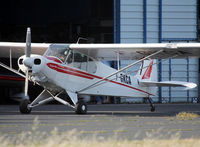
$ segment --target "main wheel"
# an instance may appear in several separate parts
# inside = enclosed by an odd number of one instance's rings
[[[86,114],[87,112],[87,105],[84,101],[80,101],[76,104],[75,108],[75,112],[78,114]]]
[[[28,104],[30,104],[30,101],[26,99],[24,100],[22,100],[20,104],[19,109],[22,114],[29,114],[31,112],[31,108],[28,108]]]
[[[151,112],[154,112],[155,111],[155,107],[153,107],[155,106],[151,107]]]

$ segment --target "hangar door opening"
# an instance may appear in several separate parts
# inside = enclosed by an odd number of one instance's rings
[[[79,37],[87,38],[88,40],[86,42],[91,43],[113,43],[113,1],[101,0],[75,0],[71,1],[61,0],[57,1],[53,0],[30,1],[28,5],[26,0],[14,1],[16,0],[10,0],[6,1],[3,1],[0,6],[0,42],[25,42],[26,27],[31,27],[32,35],[32,42],[47,43],[76,43]],[[24,82],[23,80],[17,81],[18,76],[12,73],[7,70],[0,68],[0,96],[1,94],[0,104],[4,104],[13,103],[12,96],[18,93],[23,92]],[[31,97],[35,98],[39,94],[42,89],[38,87],[34,88],[30,85],[29,89],[29,93]],[[9,66],[10,60],[5,58],[0,58],[0,61]],[[13,63],[13,68],[18,69],[17,64],[14,63],[18,60],[14,58]],[[82,39],[80,43],[86,43]],[[17,77],[12,79],[8,77]]]
[[[79,36],[92,39],[90,41],[101,43],[105,42],[113,43],[113,1],[99,0],[83,0],[85,1],[79,0],[68,1],[64,0],[56,1],[55,0],[31,1],[27,8],[26,0],[17,1],[13,0],[3,2],[0,6],[0,41],[25,41],[25,35],[26,27],[30,26],[32,29],[32,42],[53,42],[72,43],[76,42]]]

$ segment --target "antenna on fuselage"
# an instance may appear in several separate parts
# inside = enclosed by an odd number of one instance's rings
[[[87,40],[85,41],[89,40],[87,38],[79,37],[76,43],[78,44],[80,40]]]

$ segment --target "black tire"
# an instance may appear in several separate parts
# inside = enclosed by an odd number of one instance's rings
[[[151,110],[151,112],[154,112],[155,111],[155,107],[152,107]]]
[[[24,100],[22,100],[20,104],[19,109],[22,114],[29,114],[31,112],[31,108],[26,107],[28,106],[29,103],[30,105],[30,101],[26,99]]]
[[[75,108],[75,112],[78,114],[86,114],[87,112],[87,105],[84,101],[80,101],[76,104]]]

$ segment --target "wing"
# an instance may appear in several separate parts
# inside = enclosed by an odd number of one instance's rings
[[[149,55],[160,50],[164,51],[152,57],[153,58],[155,59],[162,58],[177,57],[175,58],[195,57],[199,57],[200,55],[200,43],[149,43],[145,44],[72,44],[68,47],[79,52],[87,55],[96,59],[111,60],[116,60],[119,53],[120,60],[139,59]]]
[[[10,52],[11,50],[11,54],[12,58],[18,58],[24,54],[25,54],[24,51],[26,44],[27,43],[23,43],[7,42],[0,42],[0,58],[4,57],[5,58],[9,58],[10,56]],[[31,43],[31,50],[32,54],[38,54],[43,55],[46,50],[49,46],[51,44],[39,43]]]

